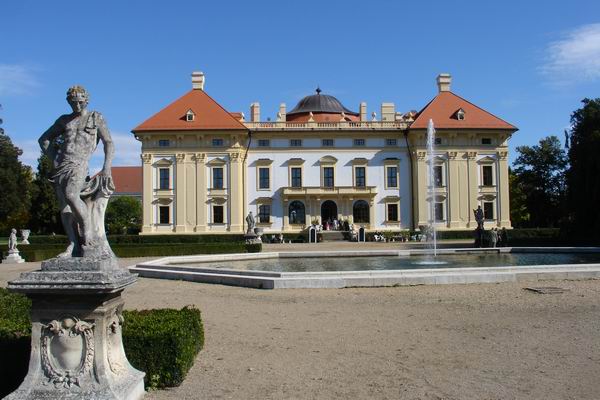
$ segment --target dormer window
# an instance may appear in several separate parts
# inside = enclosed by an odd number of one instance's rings
[[[191,109],[186,112],[185,117],[186,121],[189,122],[194,121],[195,117],[195,114]]]
[[[459,120],[464,120],[465,118],[465,112],[461,107],[456,113],[456,119]]]

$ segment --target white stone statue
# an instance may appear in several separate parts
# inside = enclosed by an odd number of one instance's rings
[[[87,111],[89,96],[87,91],[82,86],[72,86],[67,93],[67,100],[72,109],[72,113],[63,115],[38,139],[42,150],[53,162],[53,171],[52,180],[59,202],[62,222],[70,242],[68,248],[58,257],[63,258],[89,256],[113,256],[104,231],[104,213],[110,196],[114,190],[114,186],[111,175],[111,166],[114,155],[114,145],[103,117],[98,111]],[[99,142],[103,144],[105,156],[102,170],[90,180],[87,179],[89,161]]]
[[[252,213],[252,211],[250,211],[246,217],[247,227],[248,225],[246,234],[249,235],[254,235],[254,228],[256,227],[256,223],[254,217]]]
[[[16,233],[17,235],[17,230],[13,228],[9,236],[8,243],[8,250],[9,254],[11,254],[15,252],[18,252],[17,247],[17,238]]]

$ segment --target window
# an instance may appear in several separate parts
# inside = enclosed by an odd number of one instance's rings
[[[170,189],[170,169],[168,168],[160,168],[159,171],[159,189],[163,190],[167,190]]]
[[[434,186],[437,187],[443,187],[443,168],[441,165],[437,165],[433,167],[434,177],[433,175],[434,181]]]
[[[258,142],[258,147],[269,147],[270,145],[270,140],[268,139],[259,139]]]
[[[366,185],[366,168],[364,167],[355,167],[355,186],[358,187],[365,187]]]
[[[212,170],[212,188],[215,189],[222,189],[224,188],[223,181],[223,168],[221,167],[213,167]]]
[[[484,186],[493,186],[493,170],[491,165],[484,165],[482,168],[482,182]]]
[[[492,142],[491,138],[482,138],[481,140],[481,144],[484,145],[491,145],[492,143]]]
[[[370,218],[369,217],[369,204],[363,200],[359,200],[354,203],[353,208],[353,219],[354,223],[369,223]]]
[[[261,223],[270,223],[271,207],[270,205],[260,205],[259,207],[258,218],[258,222]]]
[[[213,138],[212,141],[212,146],[215,147],[222,147],[224,144],[224,140],[221,138]]]
[[[302,140],[300,139],[291,139],[290,142],[290,147],[302,147]]]
[[[292,167],[291,170],[291,187],[295,188],[299,188],[302,187],[302,168],[298,167]]]
[[[186,121],[189,122],[194,121],[195,117],[195,115],[194,113],[191,109],[187,111],[186,116]]]
[[[305,207],[303,203],[299,201],[292,201],[289,206],[289,224],[305,224]]]
[[[325,147],[333,147],[334,145],[334,140],[332,139],[323,139],[322,142],[322,146]]]
[[[444,203],[442,202],[436,202],[434,205],[434,218],[435,222],[439,222],[444,221]]]
[[[354,146],[365,146],[365,139],[354,139],[353,144],[354,142]]]
[[[213,223],[218,224],[223,224],[224,222],[224,207],[221,205],[213,205]]]
[[[494,203],[492,202],[484,202],[483,205],[484,219],[489,220],[493,220],[494,218]]]
[[[270,169],[267,167],[262,167],[258,169],[259,171],[259,189],[269,189],[270,187]]]
[[[441,145],[442,143],[442,139],[440,138],[435,138],[434,140],[434,144],[437,145]]]
[[[386,139],[386,146],[397,146],[397,139],[393,138],[390,138]]]
[[[398,204],[387,204],[387,221],[392,221],[396,222],[399,221],[398,214]]]
[[[334,187],[334,167],[323,167],[323,186],[326,187]]]
[[[465,118],[465,112],[462,108],[457,111],[456,116],[457,120],[464,120]]]
[[[159,206],[159,224],[170,224],[170,207],[168,206]]]
[[[169,147],[170,145],[170,140],[166,139],[162,139],[158,141],[159,148],[160,147]]]
[[[387,188],[397,188],[398,186],[398,168],[394,166],[389,166],[391,167],[386,167],[387,174],[386,175],[387,184]]]

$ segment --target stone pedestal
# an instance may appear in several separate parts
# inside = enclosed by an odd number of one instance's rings
[[[20,256],[19,251],[15,249],[16,250],[10,250],[9,249],[8,254],[2,261],[2,263],[7,264],[16,264],[25,262],[25,260]]]
[[[10,290],[26,294],[32,301],[32,341],[28,375],[18,389],[5,398],[10,400],[23,399],[139,399],[144,395],[143,373],[134,369],[127,360],[122,343],[122,310],[124,302],[121,295],[124,289],[135,282],[136,276],[118,266],[115,259],[105,259],[65,258],[43,262],[41,270],[22,274],[19,279],[8,283]]]

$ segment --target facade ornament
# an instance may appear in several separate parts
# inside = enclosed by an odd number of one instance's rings
[[[455,151],[451,151],[449,152],[448,153],[448,158],[449,160],[453,160],[456,159],[457,155],[457,152]]]
[[[423,151],[417,151],[415,152],[417,157],[418,161],[424,161],[427,155],[427,152]]]
[[[476,158],[477,156],[477,152],[473,151],[469,152],[466,152],[465,154],[466,158],[471,160]]]
[[[241,153],[239,152],[232,152],[234,153],[230,153],[230,158],[232,162],[236,163],[241,162]]]
[[[372,122],[376,122],[377,120],[377,114],[374,110],[371,114]]]
[[[506,151],[500,151],[497,153],[500,160],[506,160],[508,156],[508,152]]]
[[[176,161],[177,163],[181,163],[185,161],[186,155],[185,153],[180,153],[176,154]]]
[[[141,158],[144,164],[148,164],[151,163],[153,156],[152,154],[147,153],[143,153],[142,155],[141,153]]]
[[[43,328],[40,347],[42,367],[45,375],[50,383],[57,387],[71,388],[73,386],[80,386],[80,381],[92,369],[94,358],[94,342],[93,329],[95,325],[81,320],[73,316],[64,316],[59,320],[53,320]]]
[[[206,154],[204,153],[195,153],[192,157],[193,160],[197,163],[204,163],[206,160]]]
[[[314,120],[314,116],[312,111],[310,112],[309,113],[309,117],[308,122],[315,122]]]

